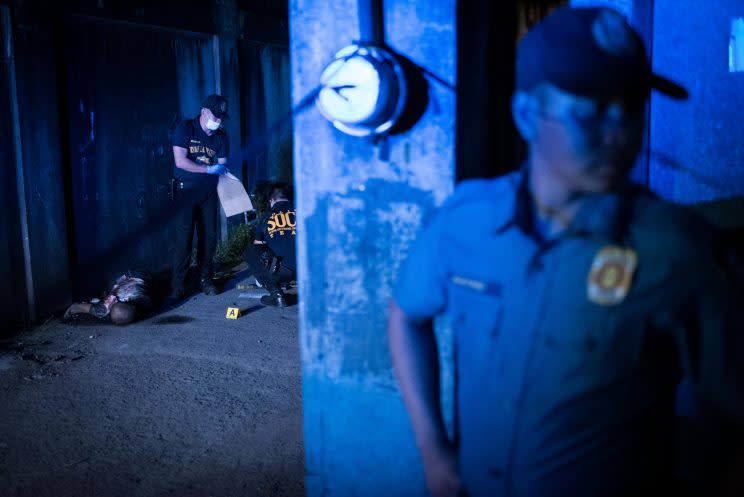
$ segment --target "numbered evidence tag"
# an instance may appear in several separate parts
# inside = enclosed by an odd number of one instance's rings
[[[601,305],[616,305],[623,301],[628,293],[637,264],[637,253],[631,249],[611,245],[602,248],[596,255],[592,264],[587,283],[587,290],[588,298],[591,302]]]
[[[240,308],[229,307],[227,308],[226,317],[228,319],[238,319],[239,316],[240,318]]]

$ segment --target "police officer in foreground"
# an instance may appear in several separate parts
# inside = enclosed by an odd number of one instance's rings
[[[229,139],[221,127],[222,121],[228,118],[226,98],[213,93],[203,101],[200,114],[194,118],[182,121],[175,129],[173,135],[174,175],[176,183],[177,227],[170,299],[175,302],[186,296],[186,276],[192,259],[192,241],[195,228],[197,237],[197,262],[200,288],[207,296],[218,293],[212,281],[213,269],[213,258],[215,253],[219,210],[217,191],[218,176],[227,173],[227,158],[229,154]]]
[[[598,8],[564,8],[555,11],[524,36],[517,53],[513,118],[528,147],[528,159],[522,170],[499,179],[464,181],[419,236],[399,273],[389,316],[389,338],[394,367],[424,465],[427,484],[433,495],[572,497],[679,495],[676,490],[716,495],[733,474],[734,450],[740,450],[744,370],[740,298],[713,257],[712,229],[680,208],[658,199],[626,179],[641,147],[645,103],[652,87],[671,96],[683,96],[685,90],[651,73],[640,38],[615,11]],[[455,336],[455,440],[447,438],[439,403],[439,369],[431,319],[448,314]],[[683,377],[688,384],[702,444],[695,474],[679,475],[675,466],[675,394]]]

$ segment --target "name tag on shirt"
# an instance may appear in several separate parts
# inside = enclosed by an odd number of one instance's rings
[[[492,295],[501,295],[501,285],[459,275],[453,275],[451,278],[452,283],[457,286],[463,287],[481,293]]]

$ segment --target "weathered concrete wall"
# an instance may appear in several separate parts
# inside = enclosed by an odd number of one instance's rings
[[[451,191],[454,180],[454,91],[430,81],[430,103],[423,117],[410,132],[390,139],[390,160],[380,160],[379,147],[366,140],[340,134],[313,108],[296,119],[294,127],[295,182],[297,190],[299,278],[301,293],[300,313],[307,480],[308,496],[424,496],[423,476],[409,424],[393,378],[386,337],[386,306],[396,271],[423,220]],[[340,0],[331,8],[322,0],[291,0],[290,5],[290,38],[293,100],[296,104],[316,87],[321,71],[336,51],[359,37],[356,1]],[[387,44],[451,83],[455,74],[455,0],[432,2],[425,0],[385,0],[385,33]]]
[[[651,144],[652,154],[649,173],[650,187],[666,198],[688,204],[732,199],[744,195],[744,145],[742,126],[742,110],[744,106],[744,73],[731,73],[728,69],[728,50],[732,19],[744,16],[744,4],[739,0],[720,0],[703,4],[690,0],[656,0],[654,9],[653,66],[656,71],[669,76],[683,84],[691,92],[689,101],[680,103],[661,95],[651,96]],[[740,201],[738,208],[719,212],[715,221],[728,226],[744,226],[744,208]]]

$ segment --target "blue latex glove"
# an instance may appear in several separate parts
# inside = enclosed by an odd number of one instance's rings
[[[206,173],[209,174],[214,174],[221,175],[225,174],[229,171],[228,170],[225,164],[214,164],[216,165],[211,165],[206,167]]]

